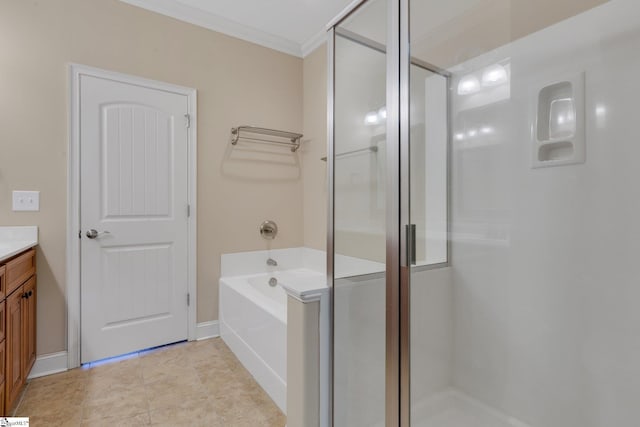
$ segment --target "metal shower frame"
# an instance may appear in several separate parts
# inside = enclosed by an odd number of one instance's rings
[[[387,0],[387,42],[385,46],[337,26],[370,0],[355,0],[328,25],[327,50],[327,182],[329,195],[327,221],[327,282],[330,287],[331,310],[330,314],[331,324],[329,425],[334,425],[333,397],[334,335],[334,261],[335,241],[334,237],[335,175],[334,105],[335,101],[335,39],[339,36],[386,54],[386,101],[387,113],[386,136],[386,288],[385,413],[385,426],[390,427],[410,427],[410,303],[409,295],[411,272],[446,266],[450,259],[450,245],[447,241],[447,263],[421,267],[412,267],[407,230],[410,223],[410,129],[409,115],[410,109],[410,65],[415,65],[446,78],[450,88],[451,74],[443,69],[410,56],[409,0]],[[451,122],[447,114],[447,187],[450,187],[450,149]],[[448,224],[451,216],[449,189],[447,190]],[[450,108],[449,95],[446,100]]]

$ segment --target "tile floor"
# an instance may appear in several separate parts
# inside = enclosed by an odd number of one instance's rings
[[[194,342],[182,343],[138,353],[116,361],[76,369],[63,373],[35,379],[29,382],[15,410],[15,416],[29,416],[31,426],[199,426],[207,427],[226,426],[266,426],[283,427],[287,421],[284,415],[235,357],[220,338]]]

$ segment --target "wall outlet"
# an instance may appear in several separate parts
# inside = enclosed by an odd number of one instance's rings
[[[13,211],[39,211],[39,191],[13,191],[12,195],[13,197]]]

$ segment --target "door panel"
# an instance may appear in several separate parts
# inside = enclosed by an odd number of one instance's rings
[[[165,217],[170,215],[172,198],[171,189],[172,178],[171,157],[171,146],[173,142],[171,137],[172,119],[166,112],[141,106],[125,104],[103,105],[101,114],[106,125],[102,142],[102,149],[106,154],[102,159],[106,176],[102,183],[102,192],[106,197],[103,214],[105,219],[113,219],[131,217]]]
[[[83,75],[80,80],[81,92],[81,271],[81,363],[186,339],[188,334],[187,307],[187,203],[187,160],[188,140],[184,117],[188,110],[187,97],[170,92]],[[93,229],[99,232],[95,239],[88,238],[86,232]]]
[[[104,294],[106,305],[116,308],[105,313],[105,327],[119,327],[129,322],[135,322],[145,319],[165,317],[170,315],[171,307],[170,295],[171,289],[171,266],[174,261],[170,244],[157,245],[113,247],[105,249],[102,253],[103,258],[102,262],[105,267],[105,275],[110,286],[104,289]]]

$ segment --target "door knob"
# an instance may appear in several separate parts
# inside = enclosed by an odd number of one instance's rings
[[[100,235],[109,234],[111,233],[109,231],[105,231],[99,232],[98,231],[94,229],[91,229],[86,232],[86,236],[90,239],[94,239],[100,236]]]

